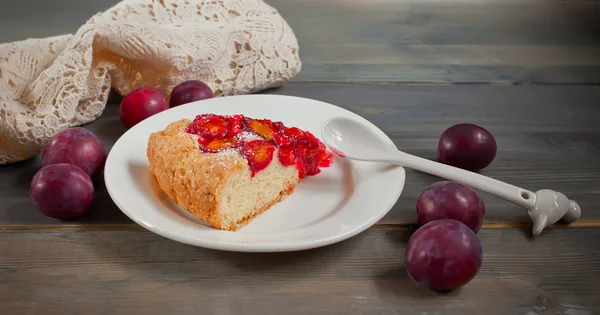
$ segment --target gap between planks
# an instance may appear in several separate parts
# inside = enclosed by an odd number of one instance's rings
[[[564,86],[568,87],[575,86],[600,86],[600,81],[596,82],[526,82],[504,81],[484,81],[480,82],[474,81],[454,81],[456,82],[448,81],[387,81],[349,80],[329,80],[325,81],[317,80],[292,80],[285,83],[285,85],[383,85],[406,86],[422,86],[426,87],[453,86],[495,86],[502,87],[537,86]],[[258,93],[259,94],[277,90],[281,87],[276,87],[271,89],[267,89]]]
[[[0,233],[25,232],[66,232],[89,231],[144,231],[146,229],[136,224],[98,224],[88,225],[68,224],[62,225],[38,224],[36,225],[0,225]],[[481,229],[499,229],[516,228],[531,227],[533,224],[526,222],[506,222],[504,223],[486,223],[482,225]],[[367,230],[387,230],[400,229],[415,228],[419,225],[415,223],[404,222],[406,223],[376,224]],[[552,228],[571,228],[594,227],[600,227],[600,220],[593,220],[589,221],[582,221],[569,224],[559,223],[553,225]]]

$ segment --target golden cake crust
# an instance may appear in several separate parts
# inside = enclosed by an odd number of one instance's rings
[[[227,226],[222,222],[222,217],[219,212],[220,189],[234,173],[247,169],[249,172],[249,166],[243,157],[237,152],[214,154],[203,154],[198,147],[197,136],[190,134],[185,131],[191,120],[183,119],[168,125],[164,130],[153,133],[149,138],[147,153],[151,171],[154,175],[160,188],[177,204],[201,220],[218,229],[234,231],[246,224],[294,191],[296,185],[292,185],[282,192],[277,199],[261,209],[256,209],[252,215]]]
[[[226,182],[228,175],[240,168],[248,167],[244,159],[238,154],[203,154],[198,148],[197,137],[184,131],[191,121],[187,119],[182,119],[168,125],[164,130],[152,134],[149,139],[147,154],[150,166],[150,170],[154,175],[161,189],[174,201],[180,206],[200,219],[217,228],[224,229],[217,210],[218,188]]]

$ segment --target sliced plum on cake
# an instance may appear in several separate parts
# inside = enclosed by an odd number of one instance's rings
[[[188,133],[198,135],[199,148],[207,153],[217,153],[224,150],[234,149],[239,151],[246,159],[253,172],[253,176],[268,165],[272,160],[273,155],[277,150],[277,158],[283,166],[294,166],[298,169],[299,177],[303,178],[307,175],[315,175],[320,173],[320,168],[332,166],[333,157],[324,144],[311,133],[295,127],[288,128],[282,122],[276,122],[266,119],[258,119],[246,117],[242,115],[225,115],[203,114],[197,116],[192,122],[187,130]]]

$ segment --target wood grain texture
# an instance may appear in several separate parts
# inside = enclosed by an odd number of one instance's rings
[[[387,0],[369,1],[345,0],[266,0],[269,4],[276,8],[290,24],[298,38],[303,68],[294,81],[374,82],[481,83],[499,82],[515,84],[538,83],[600,84],[600,1],[496,0],[477,1],[459,0]],[[11,9],[0,12],[0,42],[16,41],[31,37],[43,37],[75,32],[92,15],[115,4],[118,0],[81,1],[75,3],[69,0],[23,0],[11,2]]]
[[[483,174],[534,191],[544,188],[560,191],[580,203],[583,209],[582,221],[600,220],[600,130],[598,104],[600,97],[600,87],[590,86],[407,86],[370,84],[290,84],[267,93],[307,97],[331,103],[355,112],[374,123],[390,136],[398,147],[412,154],[435,160],[438,137],[449,125],[467,121],[481,125],[493,132],[498,144],[498,154],[492,165],[482,171]],[[30,179],[39,167],[39,157],[22,163],[0,167],[0,226],[13,225],[59,224],[35,211],[27,196]],[[442,179],[408,169],[406,185],[401,197],[389,214],[381,220],[380,224],[403,224],[416,222],[415,204],[419,194],[429,185]],[[134,224],[112,203],[100,179],[95,204],[87,217],[72,222],[78,224]],[[486,205],[485,223],[531,222],[525,210],[498,198],[479,193]],[[125,130],[118,118],[119,97],[113,97],[101,118],[86,127],[100,136],[108,150]]]
[[[393,315],[404,314],[518,314],[531,315],[552,314],[583,315],[600,314],[600,170],[600,87],[583,85],[600,84],[600,0],[447,0],[265,0],[281,12],[298,36],[303,69],[291,84],[265,93],[301,96],[333,103],[367,118],[389,135],[400,149],[435,160],[437,138],[451,124],[468,121],[487,127],[497,138],[499,149],[496,161],[482,173],[531,190],[551,187],[581,203],[583,219],[572,225],[546,229],[542,235],[531,238],[529,218],[523,209],[480,192],[487,209],[484,226],[479,235],[484,247],[484,264],[476,279],[461,289],[444,295],[417,287],[408,277],[403,262],[404,247],[416,223],[415,206],[419,192],[440,179],[408,169],[404,192],[389,214],[370,229],[344,242],[318,249],[292,253],[246,254],[211,251],[173,242],[145,230],[124,216],[110,199],[100,177],[93,206],[87,217],[66,223],[54,221],[36,212],[27,196],[31,177],[40,168],[39,157],[0,168],[0,314],[288,314]],[[119,0],[78,1],[62,0],[19,0],[0,10],[0,42],[72,33],[92,15],[113,5]],[[108,150],[124,131],[118,117],[119,97],[112,97],[102,117],[85,127],[99,135]],[[490,86],[476,85],[436,86],[432,84],[476,83],[522,86]],[[412,86],[386,83],[424,83],[432,86]],[[387,84],[333,84],[329,83],[378,82]]]
[[[501,82],[517,84],[532,83],[600,83],[600,20],[596,19],[600,11],[600,3],[593,1],[494,1],[383,0],[379,1],[337,0],[312,1],[298,0],[273,0],[268,1],[281,12],[295,31],[299,39],[301,56],[305,66],[296,81],[322,81],[363,82],[370,81],[415,82],[478,83]]]
[[[600,312],[600,283],[597,276],[600,272],[600,244],[596,241],[600,236],[600,229],[580,228],[548,230],[544,235],[531,240],[521,229],[482,230],[479,235],[484,248],[484,263],[478,276],[462,289],[446,294],[437,294],[416,286],[407,275],[403,262],[404,248],[411,231],[406,229],[383,231],[367,231],[347,241],[323,248],[299,252],[270,254],[246,254],[211,251],[180,244],[145,231],[104,232],[0,233],[0,252],[11,254],[0,256],[0,307],[4,314],[211,314],[395,314],[592,314]]]

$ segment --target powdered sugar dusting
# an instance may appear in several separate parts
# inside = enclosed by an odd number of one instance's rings
[[[263,138],[261,136],[251,132],[245,131],[243,131],[243,132],[237,135],[238,139],[243,142],[248,142],[256,140],[263,140]]]
[[[238,149],[234,148],[230,148],[232,149],[226,149],[217,153],[212,153],[214,154],[210,164],[210,170],[212,175],[214,173],[214,169],[217,165],[221,168],[230,168],[232,165],[231,160],[232,162],[233,155],[241,155],[241,154]]]

